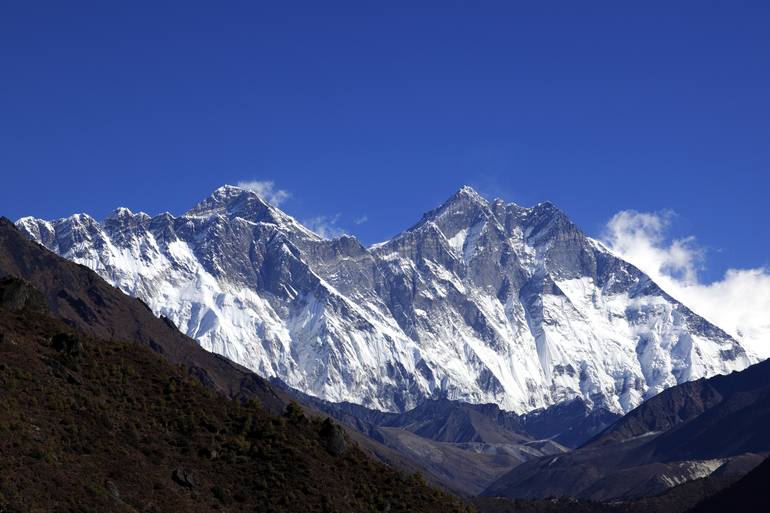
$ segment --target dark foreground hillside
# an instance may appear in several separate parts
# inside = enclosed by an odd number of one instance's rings
[[[466,509],[457,499],[426,486],[419,475],[406,475],[371,460],[328,421],[306,418],[298,407],[290,407],[282,417],[271,416],[255,402],[240,403],[226,399],[189,376],[186,369],[172,366],[151,350],[138,344],[94,339],[76,333],[45,313],[45,302],[15,280],[5,279],[0,287],[0,297],[8,287],[16,287],[0,314],[0,512],[201,512],[219,511],[354,512],[369,511],[452,512]]]
[[[689,512],[692,507],[700,501],[711,496],[734,481],[734,477],[711,477],[695,480],[675,487],[662,494],[628,501],[597,502],[584,499],[565,498],[537,499],[526,500],[520,499],[509,499],[501,497],[476,497],[470,500],[480,513],[680,513]]]
[[[689,513],[717,513],[728,512],[735,513],[767,511],[770,507],[770,502],[767,489],[770,484],[770,458],[750,472],[740,480],[731,486],[707,499],[701,503]]]

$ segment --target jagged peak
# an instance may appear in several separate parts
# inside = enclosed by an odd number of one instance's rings
[[[568,215],[555,204],[549,201],[543,201],[528,209],[528,214],[532,216],[550,218],[554,220],[559,220],[567,224],[571,225],[573,224]]]
[[[234,193],[239,194],[243,192],[254,192],[250,189],[249,189],[235,185],[228,184],[224,184],[216,189],[212,194],[221,194]]]
[[[487,205],[489,204],[485,198],[469,185],[463,185],[448,201],[447,203],[457,199],[464,198],[469,200]]]
[[[167,211],[163,211],[165,212],[160,213],[153,217],[153,219],[166,220],[174,220],[175,216],[169,212]]]
[[[186,212],[183,216],[202,218],[220,216],[226,218],[239,218],[251,222],[272,224],[302,234],[305,238],[318,239],[322,238],[304,226],[295,219],[278,208],[272,205],[251,189],[230,185],[223,185],[215,190],[211,195]]]
[[[111,214],[108,218],[111,217],[123,217],[127,216],[131,217],[135,214],[129,209],[125,207],[117,207]]]
[[[48,221],[31,216],[25,216],[20,218],[14,223],[5,217],[0,218],[0,220],[6,220],[15,225],[16,226],[29,226],[43,224],[48,225],[52,224]]]
[[[147,213],[141,211],[134,213],[129,209],[125,207],[119,207],[116,209],[105,218],[105,221],[124,221],[130,219],[138,219],[142,221],[147,220],[151,218]]]
[[[449,237],[442,228],[446,215],[455,215],[464,212],[473,217],[474,222],[478,222],[480,217],[497,222],[489,202],[469,185],[462,185],[455,193],[439,206],[423,214],[422,219],[408,229],[387,241],[371,245],[368,250],[377,251],[386,246],[390,243],[401,239],[407,235],[423,230],[440,232],[445,237]]]
[[[99,225],[98,221],[90,215],[86,213],[77,213],[61,219],[57,221],[59,221],[68,224],[92,224]]]
[[[262,198],[259,194],[252,189],[250,189],[235,185],[226,184],[219,187],[212,192],[211,196],[224,199],[238,198],[244,195],[252,196],[256,196],[262,201],[267,204],[268,202]]]
[[[553,202],[549,201],[538,202],[535,206],[531,207],[534,209],[547,210],[556,210],[560,211],[560,210]]]
[[[448,199],[438,207],[424,214],[422,220],[418,223],[412,229],[422,226],[429,222],[434,221],[445,213],[454,210],[454,207],[468,207],[481,209],[485,211],[489,211],[489,203],[481,195],[468,185],[464,185]]]
[[[235,215],[244,214],[252,218],[257,213],[262,215],[274,208],[253,191],[239,187],[230,185],[223,185],[215,190],[206,198],[191,209],[186,212],[184,216],[193,217],[206,217],[218,214],[223,215]]]

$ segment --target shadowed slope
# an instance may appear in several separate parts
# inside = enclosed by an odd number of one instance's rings
[[[130,513],[227,511],[318,512],[400,511],[457,512],[466,509],[458,500],[426,486],[419,475],[407,475],[371,460],[330,421],[305,417],[300,408],[290,405],[283,416],[272,416],[255,401],[228,401],[139,343],[97,339],[74,332],[62,322],[27,308],[25,299],[11,309],[0,306],[0,476],[0,512],[49,511],[58,512],[105,511]]]
[[[762,511],[766,509],[768,504],[768,483],[770,483],[770,458],[761,464],[733,485],[707,499],[691,510],[689,513],[710,513]]]
[[[601,500],[655,495],[677,484],[712,475],[744,475],[770,451],[770,439],[766,436],[770,429],[770,359],[739,372],[683,384],[664,391],[632,411],[582,447],[570,453],[556,457],[546,457],[524,463],[491,485],[483,494],[528,498],[543,498],[553,496],[572,496]]]

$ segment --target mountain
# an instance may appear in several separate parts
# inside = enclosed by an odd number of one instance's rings
[[[736,483],[703,501],[688,513],[718,513],[726,511],[747,512],[760,511],[767,508],[767,492],[765,488],[770,480],[770,459],[767,459]]]
[[[539,498],[566,496],[598,500],[628,499],[660,493],[678,484],[706,477],[733,477],[742,475],[761,462],[770,451],[770,439],[766,435],[770,430],[770,359],[739,372],[683,384],[666,390],[629,413],[577,450],[557,457],[544,457],[525,462],[500,478],[485,491],[485,495],[524,498]]]
[[[499,477],[524,461],[544,455],[561,453],[568,450],[557,442],[533,438],[526,432],[521,418],[515,414],[501,411],[496,405],[475,405],[446,400],[426,400],[414,409],[401,414],[381,412],[350,403],[330,403],[285,387],[287,392],[303,404],[307,404],[400,454],[406,459],[417,462],[428,472],[451,490],[466,496],[476,495]]]
[[[493,404],[476,405],[443,399],[424,401],[415,408],[403,413],[381,412],[350,403],[332,403],[305,395],[280,383],[275,383],[303,404],[307,404],[399,453],[406,458],[416,462],[451,489],[464,495],[477,495],[498,478],[523,462],[545,455],[560,454],[568,450],[563,443],[572,447],[587,440],[618,418],[615,414],[599,409],[591,410],[579,399],[522,415],[503,411]]]
[[[291,404],[282,416],[272,415],[256,401],[226,400],[182,367],[167,362],[160,353],[133,341],[95,338],[75,329],[49,312],[45,294],[20,278],[4,276],[0,285],[0,511],[11,513],[34,511],[72,512],[105,511],[120,513],[153,512],[209,512],[213,511],[330,512],[390,511],[463,512],[467,506],[448,494],[427,486],[419,474],[407,475],[371,459],[330,420],[305,416],[300,408]],[[48,277],[55,279],[54,270],[48,269]]]
[[[621,416],[602,408],[590,409],[586,403],[579,398],[570,401],[559,403],[548,408],[527,413],[523,418],[526,432],[536,439],[550,439],[569,448],[576,448],[618,420]]]
[[[203,346],[267,377],[275,377],[308,394],[334,402],[350,402],[385,411],[404,412],[428,398],[445,397],[470,403],[494,403],[507,410],[524,413],[578,398],[590,407],[623,414],[671,385],[747,367],[751,360],[735,340],[662,291],[651,279],[581,231],[550,202],[526,208],[497,199],[490,202],[465,186],[441,206],[425,214],[417,224],[388,241],[368,248],[349,235],[327,241],[250,191],[226,185],[180,217],[165,213],[154,217],[120,208],[101,222],[81,213],[55,222],[23,217],[16,224],[27,236],[55,252],[98,272],[107,282],[140,299]]]

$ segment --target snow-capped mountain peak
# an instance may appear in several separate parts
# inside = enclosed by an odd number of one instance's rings
[[[16,225],[30,237],[66,257],[89,266],[119,288],[144,300],[157,314],[164,315],[201,344],[267,376],[275,376],[302,391],[334,401],[349,401],[380,409],[404,410],[426,397],[445,397],[477,403],[494,402],[506,409],[523,412],[579,397],[589,404],[620,412],[633,408],[645,398],[682,381],[743,368],[751,362],[738,342],[664,293],[648,277],[581,232],[562,211],[549,202],[528,208],[498,200],[488,201],[470,187],[463,187],[443,204],[425,214],[417,224],[388,241],[365,248],[352,236],[326,241],[250,190],[224,185],[182,216],[134,214],[123,208],[101,223],[82,215],[50,222],[29,218],[20,219]]]
[[[141,212],[134,213],[129,209],[124,207],[120,207],[115,209],[112,213],[105,218],[105,221],[110,220],[117,220],[132,219],[136,217],[146,220],[150,218],[148,214]]]
[[[186,212],[184,217],[209,218],[213,216],[220,216],[231,220],[236,218],[255,223],[263,223],[272,224],[286,232],[316,239],[322,238],[303,226],[293,218],[269,203],[252,190],[230,185],[224,185],[215,190],[211,195]]]
[[[208,197],[184,214],[190,217],[209,217],[215,215],[221,215],[227,217],[240,217],[257,222],[266,215],[270,216],[274,213],[275,209],[259,196],[256,192],[231,185],[224,185],[216,190]]]

